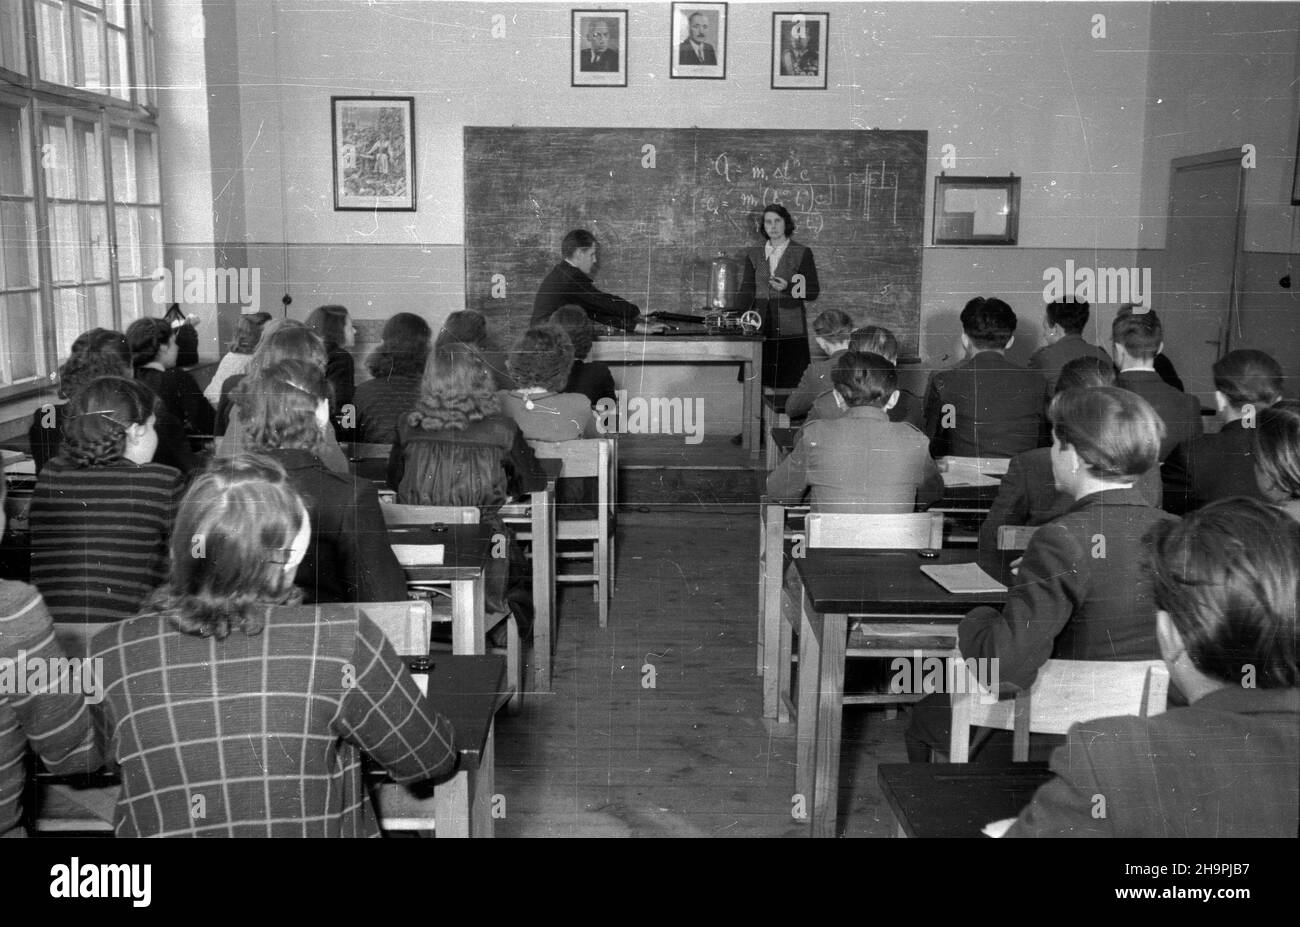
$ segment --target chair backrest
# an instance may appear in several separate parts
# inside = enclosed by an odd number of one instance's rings
[[[344,445],[342,449],[350,462],[356,462],[368,460],[388,460],[393,445],[388,444],[353,442]]]
[[[595,477],[598,481],[599,505],[612,511],[616,503],[616,489],[617,443],[615,438],[604,437],[555,442],[528,441],[538,459],[559,459],[563,461],[561,479]]]
[[[917,513],[849,514],[829,513],[810,513],[807,518],[807,543],[810,548],[917,549],[937,549],[942,547],[943,533],[943,513],[921,512]]]
[[[359,603],[358,607],[378,625],[400,656],[423,656],[428,654],[430,649],[430,631],[433,615],[429,602],[425,601],[408,600],[395,602],[377,602]]]
[[[997,549],[1004,551],[1017,551],[1026,549],[1031,538],[1037,530],[1037,526],[1009,525],[1002,525],[998,527],[997,540]]]
[[[949,758],[951,762],[968,762],[971,726],[978,726],[1014,731],[1013,759],[1020,762],[1028,759],[1030,732],[1064,734],[1072,724],[1103,717],[1129,715],[1148,717],[1164,712],[1169,681],[1168,671],[1163,661],[1095,661],[1049,660],[1040,669],[1034,685],[1011,700],[996,700],[996,694],[983,689],[971,663],[965,662],[947,675],[951,682],[952,722]]]
[[[480,520],[480,510],[473,506],[440,506],[410,505],[386,502],[382,498],[380,506],[386,526],[413,526],[443,524],[478,524]]]

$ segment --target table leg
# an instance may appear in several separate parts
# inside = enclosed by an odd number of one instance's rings
[[[847,637],[847,614],[826,614],[822,623],[823,638],[821,643],[819,664],[801,664],[801,675],[816,672],[819,677],[817,710],[818,716],[814,749],[816,755],[814,793],[811,812],[812,820],[812,835],[816,837],[833,837],[837,836],[838,782],[840,761],[844,679]]]
[[[494,834],[494,825],[492,813],[492,806],[494,798],[494,734],[495,722],[489,728],[484,748],[472,781],[470,817],[471,817],[470,836],[477,838],[491,838]]]
[[[743,364],[742,371],[744,378],[744,392],[742,414],[744,419],[743,444],[750,453],[751,459],[757,460],[760,452],[761,440],[762,388],[761,363],[761,342],[755,341],[755,355],[747,362]]]
[[[760,635],[758,647],[763,684],[763,717],[774,718],[778,717],[781,667],[778,662],[780,651],[778,645],[781,617],[781,601],[784,566],[784,505],[763,505],[762,510],[762,533],[763,553],[761,565]]]
[[[454,580],[450,583],[452,600],[453,626],[453,654],[486,654],[484,575],[481,570],[474,579]]]
[[[547,692],[551,691],[552,663],[552,639],[554,623],[554,559],[555,541],[553,531],[553,507],[550,492],[544,489],[531,494],[532,582],[535,615],[533,657],[535,669],[535,686],[538,691]]]
[[[800,665],[796,726],[796,795],[801,796],[807,820],[811,821],[813,807],[817,752],[816,745],[819,716],[817,711],[819,675],[815,670],[820,658],[822,626],[822,619],[806,602],[806,596],[801,578],[795,573],[791,594],[797,594],[800,605]]]
[[[450,779],[436,786],[434,792],[434,811],[435,833],[437,838],[468,838],[472,835],[471,795],[473,770],[461,769]]]

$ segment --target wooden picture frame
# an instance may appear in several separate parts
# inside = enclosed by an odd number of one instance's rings
[[[1290,201],[1292,205],[1300,205],[1300,130],[1298,130],[1298,135],[1296,152],[1293,164],[1293,184]]]
[[[1018,241],[1019,200],[1021,179],[1017,177],[953,177],[942,175],[936,177],[932,237],[932,245],[1016,245]]]
[[[671,79],[725,79],[726,69],[728,4],[724,2],[673,2],[671,10],[670,75]]]
[[[627,87],[628,36],[628,10],[575,9],[571,11],[571,87]]]
[[[416,211],[414,97],[365,97],[331,96],[331,138],[332,142],[334,211]]]
[[[771,89],[827,89],[829,13],[787,12],[772,13],[772,36]]]

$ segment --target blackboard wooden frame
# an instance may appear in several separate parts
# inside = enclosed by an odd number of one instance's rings
[[[1293,165],[1293,184],[1290,201],[1292,205],[1300,205],[1300,130],[1298,130],[1298,138],[1295,159]]]

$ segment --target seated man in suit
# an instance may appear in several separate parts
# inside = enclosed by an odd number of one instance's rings
[[[857,353],[876,354],[895,364],[898,374],[899,401],[888,411],[890,422],[906,422],[921,430],[924,424],[923,400],[929,376],[919,365],[904,367],[898,366],[899,346],[896,338],[890,330],[876,325],[867,325],[854,331],[849,340],[849,350]],[[848,408],[835,390],[830,389],[818,396],[806,421],[833,419],[843,415]]]
[[[1136,312],[1122,308],[1113,322],[1112,329],[1116,365],[1119,370],[1116,386],[1135,392],[1149,402],[1164,423],[1165,437],[1160,449],[1159,459],[1163,463],[1180,443],[1203,433],[1199,398],[1182,392],[1166,384],[1155,370],[1155,359],[1164,345],[1162,324],[1154,311]]]
[[[1296,837],[1300,816],[1300,676],[1297,670],[1297,589],[1300,584],[1300,525],[1255,500],[1233,499],[1214,502],[1182,521],[1157,522],[1149,538],[1147,571],[1153,586],[1160,653],[1175,685],[1189,703],[1152,717],[1113,717],[1075,724],[1051,761],[1056,778],[1042,786],[1006,836],[1189,837]]]
[[[962,343],[968,358],[953,368],[935,373],[931,378],[925,405],[926,432],[931,438],[931,456],[1008,457],[1039,446],[1048,393],[1041,374],[1007,360],[1004,354],[1013,345],[1017,318],[1010,306],[1001,299],[978,297],[967,303],[960,316],[963,328]]]
[[[810,422],[801,433],[794,449],[769,476],[766,489],[769,499],[797,504],[811,487],[810,504],[815,511],[861,513],[910,512],[937,502],[944,492],[941,476],[929,453],[925,436],[910,424],[889,422],[887,412],[898,400],[896,368],[879,355],[850,352],[841,355],[832,374],[832,383],[847,407],[846,414],[833,420]]]
[[[707,42],[709,23],[706,13],[697,11],[690,14],[688,21],[689,37],[679,45],[678,65],[712,66],[717,64],[716,52],[713,45]]]
[[[1032,686],[1040,667],[1050,658],[1082,660],[1147,660],[1157,658],[1154,602],[1139,566],[1142,538],[1152,524],[1172,517],[1149,504],[1134,485],[1155,463],[1163,427],[1148,403],[1133,393],[1112,387],[1066,390],[1053,398],[1049,411],[1053,432],[1051,462],[1055,484],[1076,501],[1062,516],[1039,528],[1031,538],[1002,611],[985,606],[974,609],[959,623],[958,636],[962,657],[997,659],[1004,696]],[[950,700],[946,694],[930,695],[914,705],[906,737],[909,759],[923,762],[931,749],[947,753],[951,727]]]
[[[1183,514],[1215,500],[1232,496],[1247,496],[1264,499],[1254,479],[1255,463],[1252,448],[1252,434],[1257,414],[1281,399],[1283,375],[1280,365],[1269,355],[1259,350],[1236,350],[1225,355],[1213,364],[1216,406],[1224,424],[1218,433],[1198,435],[1177,446],[1164,464],[1165,509],[1175,514]]]
[[[1054,392],[1057,379],[1066,364],[1078,357],[1099,357],[1108,363],[1112,360],[1105,350],[1084,340],[1082,333],[1090,317],[1090,307],[1088,302],[1070,300],[1049,303],[1045,308],[1044,329],[1045,345],[1037,350],[1029,360],[1028,367],[1041,371],[1047,382],[1049,390]]]
[[[787,399],[784,410],[791,419],[803,418],[808,415],[818,397],[832,389],[831,374],[840,358],[849,348],[849,340],[854,328],[853,319],[840,309],[826,309],[812,322],[815,341],[826,357],[812,363],[805,369],[797,386]]]
[[[604,293],[594,286],[592,276],[599,260],[598,243],[591,233],[583,229],[575,229],[566,234],[562,242],[563,260],[543,279],[535,299],[530,328],[546,323],[561,306],[572,304],[582,307],[594,322],[623,329],[627,331],[648,332],[663,331],[663,326],[648,325],[640,320],[641,313],[637,306],[619,297]]]

